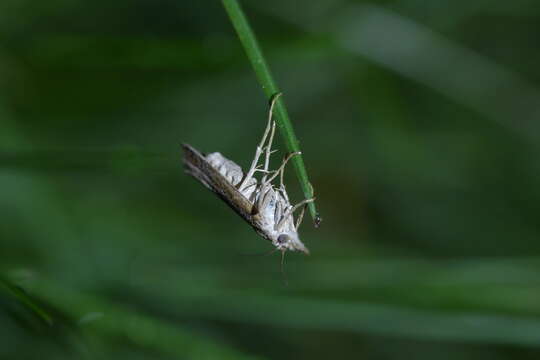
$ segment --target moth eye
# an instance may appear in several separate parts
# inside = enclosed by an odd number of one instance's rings
[[[284,244],[288,242],[289,240],[289,236],[285,234],[282,234],[278,236],[277,241],[280,244]]]

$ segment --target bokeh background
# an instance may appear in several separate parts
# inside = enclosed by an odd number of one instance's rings
[[[537,359],[540,353],[540,170],[538,141],[540,137],[540,8],[535,0],[495,1],[431,1],[401,0],[369,2],[347,0],[243,1],[244,7],[282,91],[301,146],[323,220],[321,229],[314,229],[308,216],[300,232],[312,255],[287,254],[285,267],[289,284],[285,287],[279,268],[279,256],[254,256],[272,248],[218,199],[182,172],[180,144],[185,141],[206,152],[219,151],[246,167],[265,126],[267,103],[220,1],[63,1],[1,0],[0,13],[0,359],[313,359],[344,358],[383,359]],[[293,171],[286,176],[294,200],[303,198]]]

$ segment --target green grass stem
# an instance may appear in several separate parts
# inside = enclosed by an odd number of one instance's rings
[[[223,4],[230,19],[242,44],[254,70],[257,78],[262,87],[265,94],[269,100],[276,94],[280,92],[271,74],[269,67],[255,36],[241,7],[237,0],[222,0]],[[299,143],[296,137],[282,97],[277,100],[274,113],[277,120],[276,122],[281,134],[285,140],[285,144],[289,152],[296,152],[300,151]],[[313,198],[313,188],[308,178],[302,155],[296,156],[290,161],[292,161],[303,192],[306,198]],[[315,204],[313,202],[308,205],[309,211],[317,227],[320,222],[320,218],[317,212]]]

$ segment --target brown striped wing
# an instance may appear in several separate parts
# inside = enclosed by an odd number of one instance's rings
[[[252,215],[253,206],[237,189],[208,162],[202,154],[188,144],[183,144],[185,171],[215,193],[247,222],[258,230],[258,228],[252,220]]]

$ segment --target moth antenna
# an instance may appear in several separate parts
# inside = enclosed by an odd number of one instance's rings
[[[281,251],[281,255],[280,270],[285,287],[286,286],[288,286],[288,281],[287,276],[284,270],[284,260],[286,249],[282,249]]]
[[[275,248],[265,254],[265,256],[268,256],[274,253],[279,249],[277,248]]]
[[[308,204],[305,204],[302,208],[302,209],[298,218],[296,222],[295,227],[296,231],[298,231],[299,227],[302,222],[306,208],[307,208]]]
[[[271,250],[266,252],[260,253],[240,253],[240,255],[245,256],[268,256],[274,253],[279,249],[277,248],[275,248]]]

